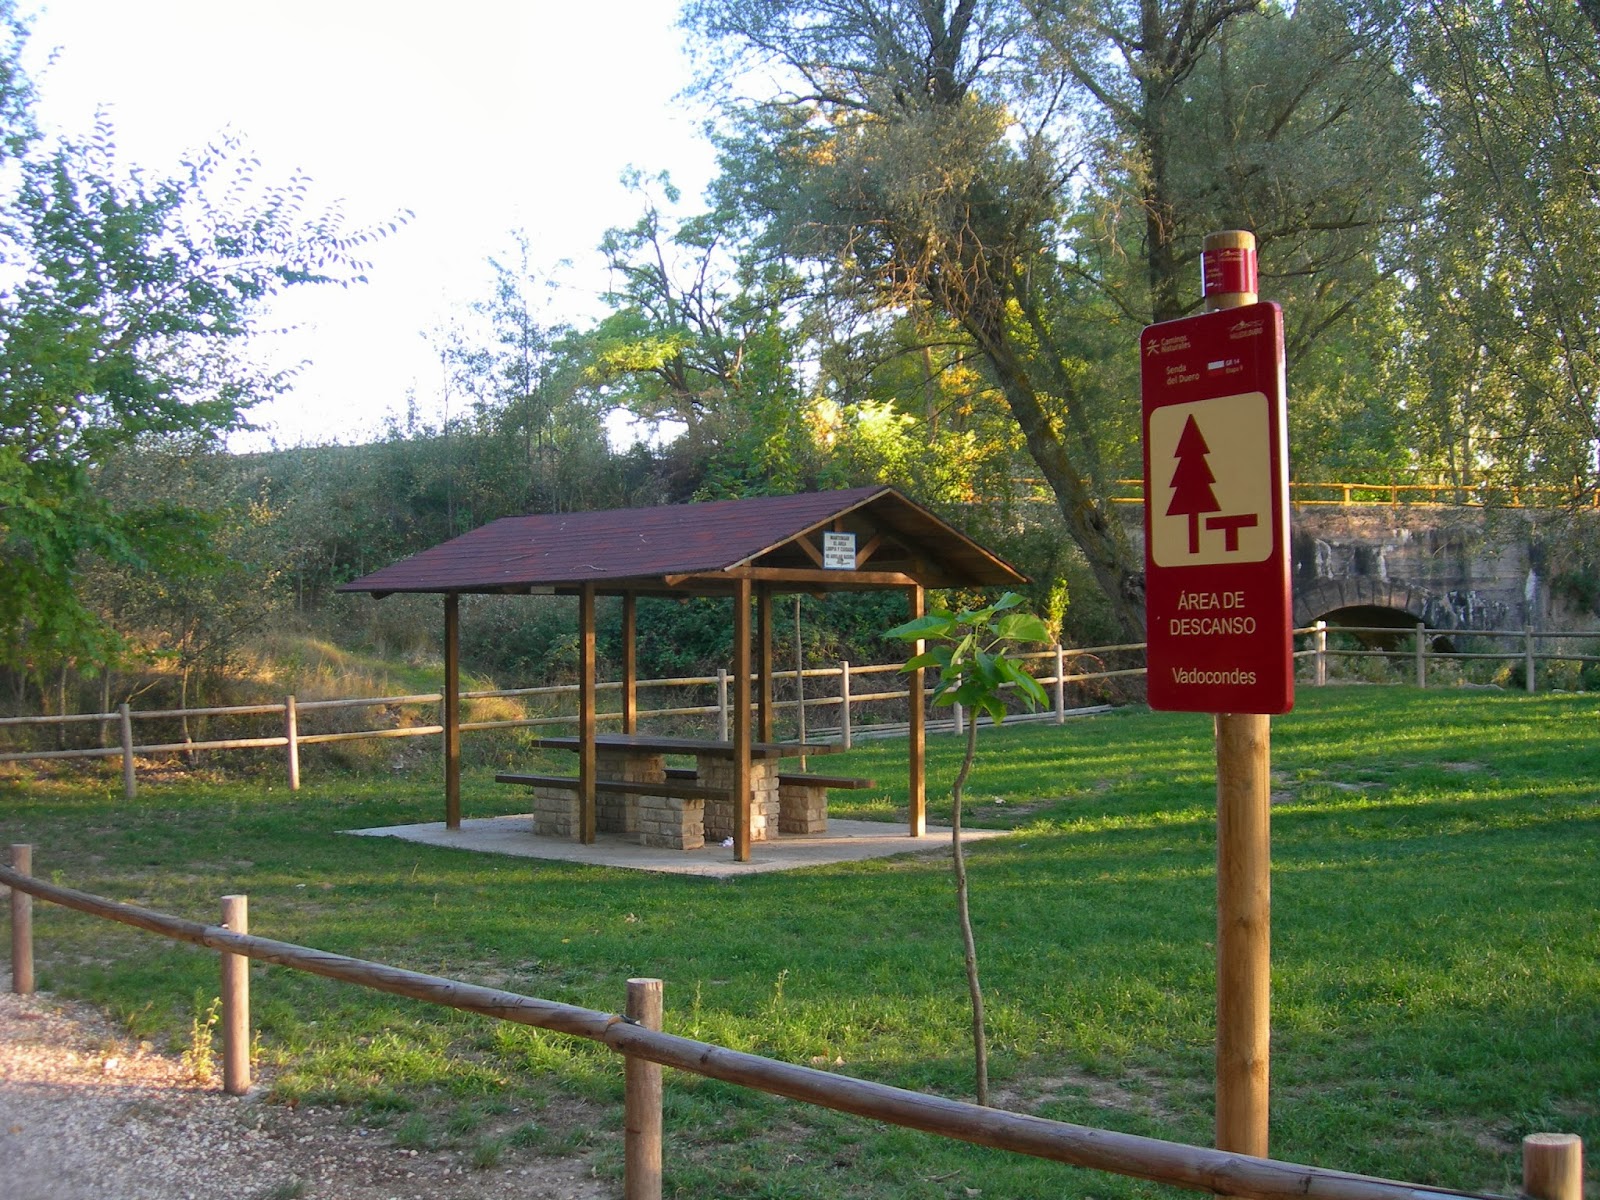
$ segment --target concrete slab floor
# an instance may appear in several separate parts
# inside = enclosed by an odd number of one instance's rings
[[[623,835],[602,833],[592,845],[534,834],[532,815],[463,819],[460,831],[450,831],[440,822],[343,831],[357,836],[394,837],[413,842],[465,850],[626,869],[730,879],[748,875],[910,853],[949,853],[951,830],[947,827],[929,825],[925,837],[912,839],[901,824],[830,819],[828,832],[808,835],[782,835],[775,841],[753,842],[749,863],[734,862],[731,848],[713,844],[687,851],[642,846]],[[962,843],[1006,835],[1010,831],[962,829]]]

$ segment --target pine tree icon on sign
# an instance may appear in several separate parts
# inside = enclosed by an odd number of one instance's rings
[[[1212,488],[1216,481],[1208,462],[1211,451],[1194,417],[1191,413],[1186,421],[1175,449],[1177,465],[1169,482],[1173,494],[1166,511],[1167,516],[1187,516],[1188,553],[1194,555],[1200,553],[1201,516],[1221,512],[1222,508]],[[1205,516],[1204,528],[1209,531],[1221,530],[1224,535],[1225,551],[1231,553],[1239,551],[1239,529],[1255,527],[1259,521],[1256,513]]]
[[[1200,517],[1204,514],[1220,512],[1221,507],[1211,487],[1216,481],[1207,461],[1210,450],[1192,413],[1187,419],[1177,444],[1175,454],[1177,465],[1169,482],[1173,494],[1165,516],[1188,516],[1188,553],[1197,555],[1200,550]]]

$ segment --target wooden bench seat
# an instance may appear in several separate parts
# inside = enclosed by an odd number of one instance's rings
[[[678,849],[696,849],[704,844],[707,809],[732,810],[730,789],[679,777],[656,781],[597,778],[594,782],[597,803],[596,830],[637,838],[642,845]],[[578,834],[580,780],[573,776],[521,773],[497,773],[495,781],[534,788],[533,814],[536,833],[545,836],[572,837]]]
[[[595,782],[597,792],[664,795],[682,798],[702,798],[719,799],[727,796],[727,789],[697,784],[696,773],[693,768],[666,768],[666,780],[657,782],[639,782],[598,778]],[[861,790],[875,787],[871,779],[785,772],[778,775],[779,783],[844,790]],[[576,789],[580,782],[576,777],[537,774],[504,773],[495,775],[495,782]]]
[[[795,772],[780,772],[778,776],[780,809],[779,830],[783,833],[803,835],[825,833],[827,828],[827,797],[829,789],[858,790],[873,787],[873,780]]]
[[[806,773],[779,772],[780,785],[786,783],[844,790],[861,790],[875,787],[874,781],[869,779],[821,775]]]
[[[725,799],[729,789],[693,783],[693,771],[686,778],[682,776],[673,776],[664,781],[644,782],[609,779],[595,779],[596,793],[664,796],[682,799]],[[565,789],[577,791],[581,783],[577,777],[535,774],[504,773],[495,775],[496,782]]]
[[[778,776],[780,784],[788,783],[846,790],[860,790],[872,788],[875,784],[874,780],[861,778],[819,775],[810,773],[780,772]],[[669,767],[664,770],[668,780],[695,781],[698,773],[692,768]]]

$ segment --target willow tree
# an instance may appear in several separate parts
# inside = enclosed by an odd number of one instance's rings
[[[1216,225],[1249,224],[1294,254],[1285,277],[1306,278],[1305,346],[1377,277],[1372,263],[1395,198],[1383,185],[1399,156],[1384,129],[1404,102],[1378,28],[1365,28],[1342,7],[1317,1],[1268,17],[1254,0],[1171,0],[1070,4],[1025,0],[878,2],[874,0],[694,0],[685,10],[724,105],[722,200],[776,253],[815,263],[817,280],[854,297],[865,312],[932,310],[955,326],[978,354],[1124,631],[1143,631],[1143,572],[1109,503],[1110,483],[1138,460],[1130,390],[1140,326],[1181,315],[1197,304],[1199,239]]]
[[[641,215],[633,225],[608,230],[601,241],[611,283],[602,298],[612,310],[584,339],[589,355],[587,378],[606,403],[625,410],[646,426],[681,430],[666,452],[674,463],[672,491],[710,496],[744,495],[767,489],[789,492],[817,482],[805,418],[795,332],[786,307],[797,289],[791,272],[781,263],[760,264],[742,261],[716,214],[681,215],[679,193],[665,174],[652,178],[630,170],[623,182],[640,199]]]
[[[1600,36],[1589,8],[1537,0],[1506,4],[1469,0],[1428,0],[1412,15],[1409,53],[1425,96],[1435,198],[1410,247],[1407,266],[1414,283],[1403,299],[1416,336],[1403,345],[1423,447],[1437,455],[1451,479],[1462,486],[1544,484],[1580,500],[1600,485],[1600,309]]]

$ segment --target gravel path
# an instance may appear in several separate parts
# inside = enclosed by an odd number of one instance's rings
[[[59,1001],[45,994],[21,998],[10,993],[9,975],[0,975],[0,1188],[5,1200],[489,1200],[601,1200],[620,1195],[620,1185],[596,1180],[582,1159],[554,1160],[512,1151],[496,1167],[476,1171],[462,1152],[421,1152],[396,1149],[384,1131],[352,1127],[339,1112],[267,1104],[255,1097],[233,1098],[198,1084],[180,1060],[131,1041],[89,1006]]]

